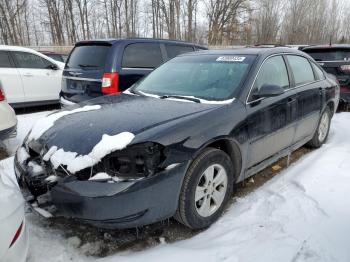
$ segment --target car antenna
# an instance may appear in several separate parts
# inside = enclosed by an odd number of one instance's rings
[[[332,36],[331,34],[330,39],[329,45],[332,46]]]

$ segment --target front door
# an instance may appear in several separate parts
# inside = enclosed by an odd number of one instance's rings
[[[16,62],[22,80],[25,97],[27,102],[34,102],[52,100],[58,100],[61,87],[62,70],[53,69],[55,65],[49,61],[45,59],[40,56],[30,53],[24,52],[12,52],[14,58]]]
[[[251,167],[274,155],[282,150],[287,148],[292,144],[295,133],[296,125],[296,112],[297,108],[296,94],[294,90],[290,88],[289,74],[283,57],[279,55],[268,58],[265,61],[260,70],[253,86],[247,105],[247,124],[250,143],[248,153],[248,166]],[[285,93],[281,95],[274,97],[259,99],[254,99],[254,93],[258,92],[263,85],[277,85],[285,89]]]
[[[19,72],[13,63],[7,51],[0,51],[0,85],[4,90],[7,102],[11,104],[25,102],[25,97],[23,89],[22,83]]]

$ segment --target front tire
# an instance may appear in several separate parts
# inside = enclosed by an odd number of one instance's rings
[[[323,112],[320,119],[318,126],[314,135],[311,141],[309,142],[308,143],[309,146],[313,148],[317,148],[321,147],[323,143],[327,140],[330,128],[330,126],[332,115],[331,111],[329,107],[327,107]]]
[[[193,162],[187,172],[184,179],[180,195],[178,209],[175,218],[181,223],[192,229],[200,229],[208,227],[218,219],[223,212],[226,205],[232,194],[233,188],[233,174],[234,174],[232,162],[228,155],[222,151],[214,148],[208,148],[203,151]]]

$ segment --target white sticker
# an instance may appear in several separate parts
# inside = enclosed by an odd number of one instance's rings
[[[246,57],[236,56],[221,56],[217,58],[216,61],[223,62],[242,62],[244,61]]]

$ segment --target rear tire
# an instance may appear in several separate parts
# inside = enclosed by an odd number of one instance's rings
[[[208,227],[220,217],[224,210],[232,194],[233,188],[233,178],[234,171],[232,162],[228,155],[219,149],[211,148],[207,148],[195,159],[187,171],[185,176],[180,194],[178,208],[175,217],[176,220],[192,229],[200,229]]]
[[[323,112],[319,121],[319,123],[314,135],[311,141],[309,141],[307,145],[313,148],[318,148],[322,146],[326,140],[327,140],[330,128],[332,113],[329,107],[326,107],[326,108]]]

